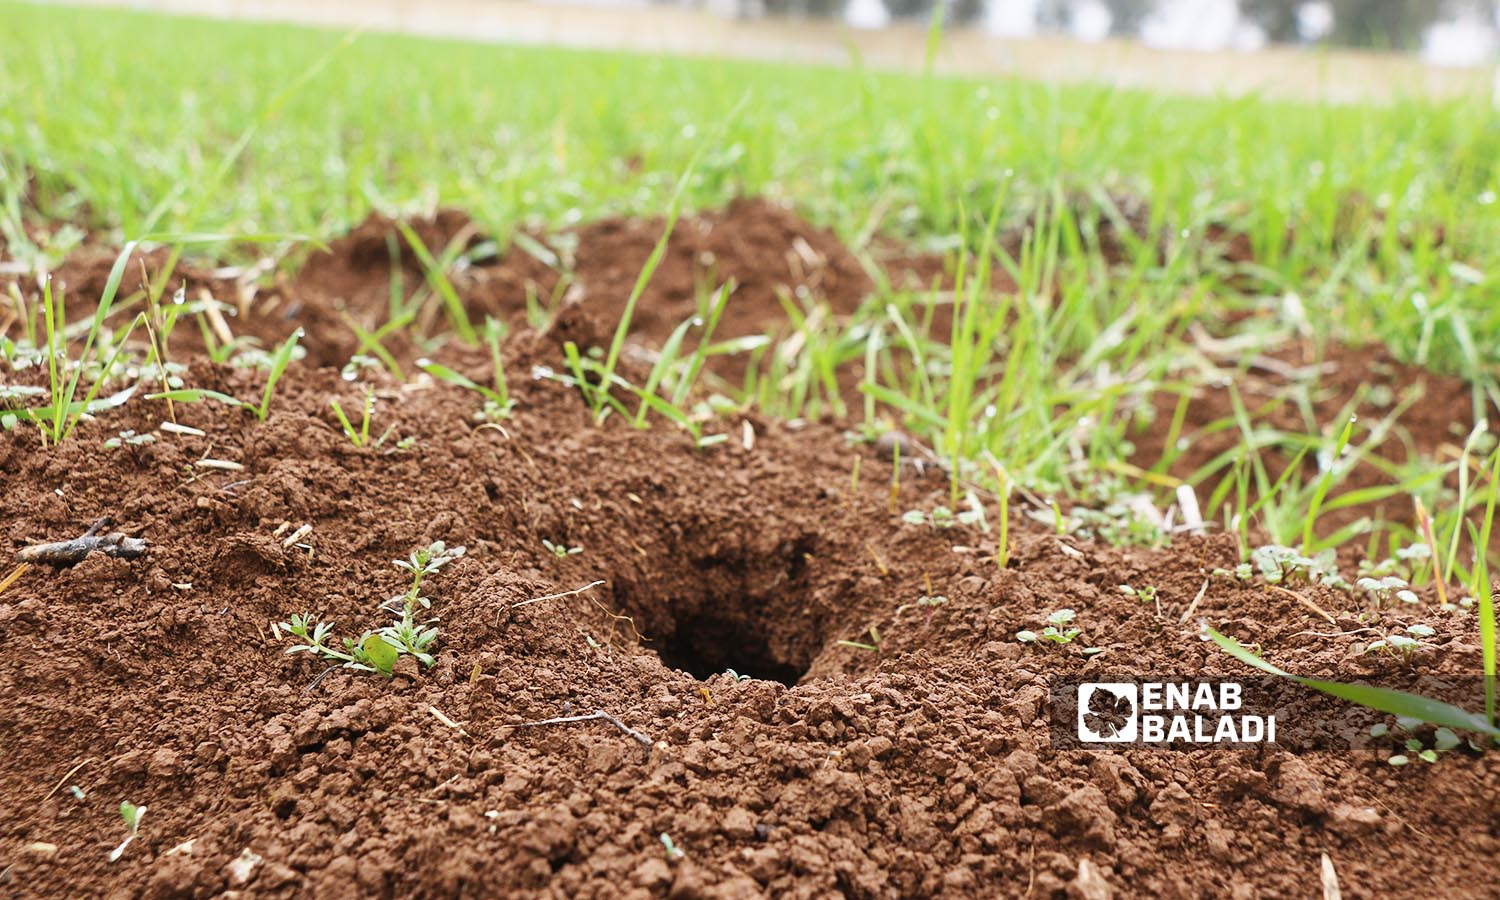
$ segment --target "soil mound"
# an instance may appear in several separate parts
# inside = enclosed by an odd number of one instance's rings
[[[684,320],[697,314],[718,286],[732,279],[736,286],[717,330],[719,338],[777,332],[786,319],[781,296],[798,305],[824,301],[837,314],[852,313],[872,286],[861,266],[830,231],[812,227],[785,208],[768,201],[740,199],[719,211],[682,218],[654,275],[637,305],[631,333],[646,345],[658,345]],[[557,236],[523,236],[498,255],[492,241],[461,211],[446,210],[407,222],[429,256],[435,259],[452,250],[462,259],[446,276],[470,320],[476,323],[491,315],[515,329],[544,323],[563,303],[578,304],[610,334],[666,223],[658,219],[605,219]],[[376,334],[401,309],[410,309],[418,334],[445,330],[444,311],[421,257],[392,219],[374,213],[347,236],[310,255],[300,271],[276,284],[248,314],[263,322],[251,332],[282,340],[294,324],[303,327],[309,358],[318,365],[339,365],[363,349],[354,329]],[[403,333],[391,333],[384,347],[405,365],[422,353]]]
[[[11,546],[74,536],[101,515],[150,542],[147,557],[130,562],[95,556],[63,572],[34,568],[0,595],[0,697],[16,711],[0,771],[6,885],[19,895],[240,896],[936,896],[1297,896],[1328,852],[1350,894],[1481,896],[1465,870],[1425,865],[1439,849],[1487,860],[1500,850],[1489,830],[1500,780],[1495,759],[1449,754],[1439,765],[1396,771],[1377,753],[1082,751],[1055,748],[1046,723],[1050,678],[1111,672],[1242,673],[1179,617],[1207,582],[1197,613],[1300,672],[1348,679],[1400,669],[1397,659],[1359,653],[1294,599],[1207,574],[1236,558],[1228,538],[1188,539],[1167,550],[1119,549],[1060,537],[1016,513],[1012,567],[997,568],[993,530],[906,525],[889,504],[886,464],[867,456],[860,490],[850,493],[853,450],[835,429],[738,419],[719,424],[734,440],[705,453],[670,429],[589,428],[570,389],[517,378],[519,409],[503,430],[472,427],[473,395],[431,383],[380,386],[375,426],[417,439],[406,451],[352,447],[335,426],[328,401],[357,402],[357,385],[301,367],[286,378],[267,423],[217,405],[178,406],[181,420],[206,432],[102,452],[103,423],[87,423],[65,447],[46,451],[24,430],[0,437],[1,512]],[[403,667],[389,680],[290,655],[269,624],[310,611],[346,635],[381,623],[378,605],[407,586],[392,561],[435,539],[467,546],[467,554],[424,584],[440,632],[431,669]],[[1472,619],[1430,619],[1437,632],[1414,665],[1459,672],[1476,656]],[[1099,655],[1019,644],[1014,636],[1066,605]],[[947,496],[940,479],[905,478],[898,508],[929,508]],[[152,430],[167,410],[143,400],[110,417],[108,429]],[[198,364],[194,381],[245,395],[256,387],[246,373]],[[106,858],[124,836],[119,801],[149,806],[139,834],[117,864]],[[648,738],[651,748],[599,720],[520,728],[516,725],[601,710]],[[1153,604],[1122,595],[1118,584],[1156,586]],[[1365,626],[1398,627],[1406,618],[1368,609]]]

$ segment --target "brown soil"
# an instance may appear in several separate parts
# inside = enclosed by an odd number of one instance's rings
[[[101,440],[121,430],[154,431],[167,411],[139,398],[51,450],[25,429],[0,435],[0,518],[11,547],[74,537],[103,515],[150,543],[143,560],[92,557],[68,571],[32,568],[0,595],[0,699],[12,708],[0,768],[0,885],[16,896],[1076,897],[1303,897],[1314,891],[1322,853],[1336,866],[1344,896],[1487,896],[1483,866],[1500,856],[1500,764],[1459,753],[1397,770],[1378,752],[1067,750],[1054,747],[1047,724],[1047,684],[1060,677],[1159,672],[1237,677],[1246,670],[1198,637],[1200,617],[1299,672],[1335,678],[1476,670],[1474,618],[1368,608],[1357,624],[1350,595],[1306,592],[1340,618],[1330,626],[1288,594],[1206,575],[1237,558],[1231,538],[1185,538],[1164,549],[1118,548],[1060,538],[1013,510],[1011,567],[998,569],[994,531],[905,525],[898,513],[944,501],[944,482],[908,475],[892,510],[888,463],[845,442],[837,424],[793,427],[748,416],[710,425],[732,440],[703,452],[670,428],[592,427],[571,389],[527,377],[531,361],[556,363],[555,342],[523,330],[507,346],[518,410],[502,429],[473,426],[474,395],[432,382],[380,383],[375,429],[396,428],[383,448],[356,450],[339,432],[328,401],[357,406],[360,390],[331,370],[299,365],[280,385],[267,423],[212,403],[177,408],[206,438],[159,433],[157,443],[105,452]],[[864,275],[838,246],[776,207],[748,202],[689,221],[642,306],[644,333],[680,322],[704,273],[741,279],[740,307],[723,328],[762,328],[780,286],[814,285],[842,313],[861,300]],[[404,666],[389,680],[286,655],[270,624],[310,610],[349,634],[384,623],[377,606],[406,586],[391,561],[438,538],[469,552],[424,585],[442,629],[431,670]],[[284,283],[263,288],[265,339],[298,325],[308,328],[313,360],[335,364],[348,336],[309,285],[320,283],[354,316],[383,308],[391,274],[384,226],[369,224]],[[579,334],[607,334],[637,268],[579,240],[577,308],[564,321]],[[1410,661],[1361,652],[1359,628],[1399,628],[1415,620],[1438,631]],[[515,315],[515,286],[551,272],[515,251],[471,270],[492,275],[494,310]],[[1030,648],[1013,637],[1067,606],[1085,633],[1073,645]],[[190,383],[250,396],[256,377],[196,360]],[[603,722],[517,728],[520,722],[608,711],[654,741],[650,751]],[[620,254],[647,252],[656,226],[612,223],[595,234]],[[106,857],[124,836],[119,801],[148,805],[139,836],[113,865]],[[1157,586],[1159,607],[1122,595],[1119,584]],[[423,242],[440,246],[464,228],[439,218]],[[583,551],[558,560],[542,539]],[[1208,579],[1193,621],[1177,623]],[[484,293],[464,287],[465,301],[487,310]],[[204,458],[238,463],[235,471],[200,466]],[[603,580],[578,595],[527,603]]]

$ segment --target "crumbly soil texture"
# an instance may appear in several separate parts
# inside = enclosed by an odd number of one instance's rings
[[[10,549],[77,537],[102,517],[148,548],[129,561],[95,553],[68,569],[34,564],[0,592],[0,734],[0,894],[19,897],[1039,897],[1310,897],[1336,883],[1343,897],[1492,896],[1500,841],[1500,768],[1494,757],[1459,751],[1399,768],[1385,762],[1401,745],[1301,753],[1277,746],[1191,751],[1059,747],[1048,725],[1049,686],[1064,678],[1243,678],[1249,671],[1200,637],[1204,620],[1299,673],[1343,680],[1479,670],[1475,617],[1375,608],[1351,595],[1211,576],[1239,559],[1229,535],[1180,536],[1167,547],[1121,548],[1059,535],[1014,504],[1008,567],[997,561],[998,507],[984,527],[911,525],[900,514],[948,500],[941,470],[904,471],[893,502],[891,462],[832,422],[783,423],[741,413],[705,425],[728,440],[702,450],[673,426],[593,425],[575,389],[531,372],[561,363],[561,343],[604,344],[661,223],[620,221],[581,227],[568,242],[492,254],[460,215],[414,223],[429,248],[476,247],[452,285],[470,310],[513,320],[505,354],[517,407],[502,423],[477,422],[478,395],[427,377],[340,376],[362,329],[378,328],[393,288],[416,289],[424,271],[390,221],[373,219],[289,276],[252,282],[225,271],[180,269],[172,283],[236,306],[232,333],[273,341],[303,327],[308,354],[278,385],[268,420],[213,402],[168,406],[139,394],[52,448],[24,427],[0,435],[0,526]],[[845,316],[870,292],[871,276],[836,240],[769,202],[748,201],[684,221],[640,307],[630,347],[650,347],[693,310],[702,284],[738,280],[723,336],[777,330],[787,297],[811,291]],[[438,539],[467,552],[422,584],[438,634],[430,668],[404,657],[388,678],[298,654],[272,625],[309,612],[344,637],[388,623],[380,607],[410,584],[393,562]],[[172,350],[190,385],[257,397],[265,376],[208,362],[201,333],[181,327]],[[1410,657],[1363,653],[1364,629],[1395,631],[1419,620],[1437,631]],[[341,432],[329,401],[357,411],[370,383],[382,445],[356,448]],[[1076,610],[1074,643],[1026,645],[1015,638],[1063,607]],[[82,255],[59,272],[75,298],[95,296],[108,263]],[[408,367],[427,348],[392,334],[391,356]],[[147,808],[117,861],[110,853],[128,837],[120,802]],[[562,311],[530,323],[527,298],[555,298]],[[154,443],[102,448],[122,430],[155,435]],[[449,361],[485,381],[486,352]],[[1157,587],[1153,602],[1125,595],[1120,584]],[[1332,699],[1313,713],[1341,718],[1348,708]]]

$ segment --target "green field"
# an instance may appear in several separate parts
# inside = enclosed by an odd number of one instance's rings
[[[1010,482],[1082,496],[1115,495],[1132,430],[1150,426],[1139,402],[1154,391],[1190,392],[1198,375],[1182,366],[1190,322],[1267,348],[1301,337],[1317,345],[1385,343],[1399,360],[1468,379],[1482,413],[1500,351],[1498,284],[1500,118],[1485,100],[1433,103],[1415,97],[1379,107],[1311,105],[1256,99],[1188,99],[1121,90],[871,73],[859,67],[819,68],[506,47],[6,4],[7,39],[0,53],[0,224],[16,259],[55,265],[84,231],[103,231],[109,243],[162,234],[338,236],[376,207],[395,214],[457,205],[503,241],[520,229],[549,231],[612,214],[664,214],[684,173],[683,207],[709,210],[740,194],[783,198],[866,256],[886,238],[926,251],[968,251],[967,281],[954,294],[885,293],[866,304],[866,315],[810,335],[802,358],[745,394],[781,417],[832,410],[877,431],[888,411],[979,482],[989,478],[988,457],[1004,458]],[[1381,421],[1315,421],[1299,432],[1261,428],[1247,413],[1222,426],[1242,432],[1242,452],[1190,475],[1205,500],[1217,499],[1289,542],[1339,489],[1345,463],[1388,436]],[[1462,499],[1418,464],[1386,467],[1392,489],[1421,495],[1455,535]],[[1275,485],[1258,456],[1271,448],[1325,460],[1315,478]],[[855,409],[828,390],[835,366],[870,361]],[[937,304],[955,304],[954,332],[932,342],[909,328]],[[1255,261],[1232,263],[1208,245],[1240,234]],[[1388,526],[1410,537],[1412,523],[1362,523],[1335,536],[1362,540]],[[25,237],[25,223],[71,223],[36,248]],[[190,249],[236,259],[248,245],[209,241]],[[1015,288],[990,292],[985,259]],[[1120,243],[1106,259],[1102,228]],[[1246,497],[1271,495],[1252,515]]]

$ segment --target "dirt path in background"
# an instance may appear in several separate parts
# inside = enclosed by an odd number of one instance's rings
[[[731,439],[703,452],[673,428],[591,427],[574,389],[530,377],[533,364],[559,365],[558,340],[607,334],[654,229],[620,221],[583,229],[576,251],[578,293],[565,316],[538,331],[524,327],[526,285],[553,286],[554,271],[518,250],[454,276],[468,305],[521,317],[506,352],[518,410],[502,429],[474,425],[475,395],[419,377],[403,385],[376,377],[375,430],[395,429],[381,448],[355,449],[339,430],[328,401],[357,409],[363,391],[330,368],[296,365],[278,389],[268,422],[212,403],[178,407],[178,418],[204,435],[161,433],[165,406],[139,398],[85,426],[61,449],[42,448],[32,430],[0,433],[0,514],[9,547],[72,537],[106,514],[150,548],[135,562],[92,556],[70,571],[34,568],[0,594],[0,700],[11,708],[0,765],[0,884],[20,897],[995,897],[1306,897],[1327,853],[1347,897],[1489,895],[1482,869],[1499,856],[1500,762],[1459,751],[1399,769],[1385,763],[1400,741],[1361,751],[1085,752],[1053,744],[1047,689],[1060,678],[1160,673],[1241,678],[1247,671],[1198,636],[1204,619],[1299,673],[1342,679],[1474,672],[1479,664],[1474,617],[1440,614],[1433,603],[1385,610],[1327,588],[1280,592],[1209,574],[1238,560],[1232,539],[1185,537],[1166,549],[1119,548],[1063,537],[1013,508],[1011,565],[998,567],[995,528],[911,526],[899,514],[947,501],[946,481],[908,473],[892,508],[889,463],[827,422],[790,426],[743,414],[707,424]],[[689,221],[643,305],[641,340],[657,340],[687,309],[704,270],[745,278],[733,327],[774,324],[780,291],[810,285],[845,313],[869,287],[845,249],[779,207],[748,201]],[[311,610],[346,635],[383,624],[377,606],[406,587],[392,561],[436,539],[468,551],[424,585],[441,631],[430,670],[403,665],[389,681],[289,655],[269,624]],[[272,340],[300,323],[315,361],[337,364],[348,347],[331,322],[380,314],[392,275],[386,223],[374,220],[262,296],[234,328]],[[259,376],[208,363],[183,344],[188,383],[250,397]],[[1419,621],[1435,630],[1409,658],[1361,652],[1368,628],[1392,633]],[[1077,642],[1038,648],[1014,639],[1062,607],[1076,609]],[[650,739],[650,750],[600,721],[524,729],[518,723],[604,710]],[[1374,718],[1329,700],[1300,711],[1312,721],[1363,728]],[[106,857],[124,836],[119,801],[149,806],[138,837],[114,865]],[[462,233],[467,222],[451,214],[416,226],[433,246]],[[101,441],[125,429],[158,436],[154,444],[104,451]],[[187,280],[233,298],[237,287],[200,271]],[[1155,586],[1155,602],[1124,596],[1118,585]],[[1332,609],[1337,625],[1315,616],[1297,595]],[[459,356],[453,362],[482,379],[484,362]],[[557,558],[542,541],[581,551]],[[396,272],[415,278],[398,247]]]
[[[925,56],[926,26],[898,25],[878,30],[857,29],[826,21],[736,21],[701,11],[650,5],[615,8],[492,0],[378,0],[354,3],[344,0],[81,0],[80,5],[126,6],[170,13],[347,28],[363,25],[381,30],[472,40],[838,65],[848,65],[850,47],[857,48],[864,66],[907,72],[922,72]],[[1436,98],[1492,92],[1492,68],[1439,68],[1409,57],[1347,50],[1272,48],[1253,53],[1164,50],[1122,40],[1088,44],[1057,38],[1006,39],[968,30],[947,32],[936,63],[939,72],[981,76],[1016,76],[1043,81],[1100,82],[1125,87],[1207,95],[1259,93],[1274,97],[1379,102],[1416,93]]]

